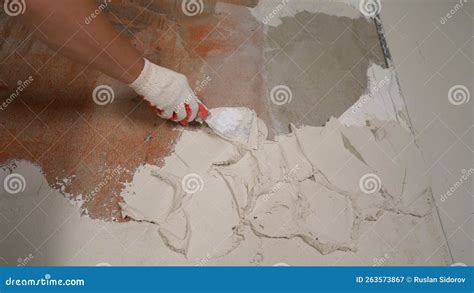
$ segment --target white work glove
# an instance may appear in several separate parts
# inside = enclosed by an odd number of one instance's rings
[[[161,118],[168,119],[178,122],[184,125],[197,119],[202,120],[206,119],[208,115],[208,110],[195,95],[188,82],[186,76],[152,63],[145,58],[145,65],[140,75],[130,86],[150,104]]]

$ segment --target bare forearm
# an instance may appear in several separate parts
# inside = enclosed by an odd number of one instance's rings
[[[72,59],[99,70],[108,75],[127,84],[146,100],[155,110],[160,117],[178,122],[184,125],[197,119],[205,120],[208,115],[208,110],[196,96],[189,84],[187,78],[183,75],[143,59],[140,53],[124,39],[115,30],[102,11],[104,7],[109,4],[109,0],[102,0],[97,3],[93,0],[26,0],[26,12],[21,17],[36,35],[52,48]]]
[[[98,8],[101,3],[103,8],[109,2],[103,2],[98,4],[93,0],[29,0],[27,4],[26,13],[22,16],[25,23],[34,31],[36,36],[40,38],[52,48],[58,50],[62,54],[76,61],[94,68],[116,79],[128,84],[132,83],[139,75],[144,65],[142,56],[128,41],[122,38],[109,22],[103,13],[94,14],[95,18],[89,18]]]

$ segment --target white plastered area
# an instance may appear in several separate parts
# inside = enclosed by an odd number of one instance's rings
[[[80,210],[56,191],[49,188],[39,168],[27,162],[17,162],[17,172],[31,175],[27,180],[30,195],[20,198],[10,195],[0,197],[0,213],[7,222],[1,249],[5,253],[4,261],[9,263],[31,254],[36,257],[30,262],[45,265],[272,265],[278,263],[294,265],[365,265],[450,264],[451,259],[446,247],[434,205],[429,181],[421,175],[424,167],[423,158],[407,128],[393,111],[378,104],[379,109],[371,118],[367,109],[375,109],[366,98],[356,112],[349,109],[340,119],[333,118],[323,127],[304,126],[300,128],[292,127],[292,133],[268,141],[265,123],[254,118],[256,147],[247,147],[239,143],[231,143],[207,129],[195,131],[184,130],[173,154],[166,158],[163,168],[145,164],[136,170],[132,181],[126,185],[121,195],[124,199],[122,213],[132,220],[128,223],[111,223],[80,216]],[[390,72],[377,68],[368,68],[372,86]]]

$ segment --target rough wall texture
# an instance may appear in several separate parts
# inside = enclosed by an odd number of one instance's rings
[[[118,205],[123,183],[129,181],[133,172],[140,164],[149,163],[156,164],[172,150],[174,142],[179,135],[178,126],[160,120],[138,97],[116,82],[87,67],[76,64],[50,50],[31,36],[28,31],[19,24],[18,19],[8,18],[3,14],[0,20],[0,98],[5,101],[16,90],[19,81],[25,81],[31,76],[33,81],[0,115],[0,163],[5,163],[12,159],[25,159],[36,163],[42,167],[51,185],[61,188],[64,177],[73,180],[62,189],[65,193],[78,195],[86,200],[85,207],[92,218],[122,219]],[[108,7],[108,17],[114,24],[147,58],[162,65],[186,74],[192,86],[199,86],[204,79],[211,79],[212,86],[203,87],[199,94],[210,107],[241,105],[256,109],[260,116],[265,117],[263,104],[264,86],[261,77],[253,78],[262,66],[262,26],[254,20],[244,6],[233,6],[232,11],[224,9],[215,13],[215,2],[206,2],[204,13],[196,17],[187,17],[181,13],[178,1],[114,1]],[[95,87],[105,83],[114,89],[117,97],[112,104],[102,107],[95,104],[92,99],[92,93]],[[229,2],[251,5],[253,1],[234,1]]]

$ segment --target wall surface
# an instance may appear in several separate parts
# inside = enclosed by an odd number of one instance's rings
[[[241,232],[232,221],[241,219],[221,210],[236,212],[229,193],[220,192],[218,202],[206,188],[191,201],[194,242],[189,242],[194,258],[176,253],[158,233],[155,224],[130,221],[124,224],[119,204],[123,191],[145,197],[163,189],[147,168],[183,166],[163,163],[163,158],[171,152],[183,158],[204,158],[217,154],[198,140],[187,143],[180,134],[204,133],[200,131],[176,131],[177,126],[156,119],[153,112],[126,87],[95,71],[75,64],[28,37],[28,33],[12,19],[0,16],[0,98],[7,98],[30,74],[35,81],[0,115],[0,164],[0,183],[14,172],[24,177],[23,191],[13,195],[4,188],[0,190],[0,264],[17,265],[109,264],[114,265],[270,265],[283,262],[292,265],[449,265],[452,261],[472,264],[472,103],[467,101],[472,89],[472,2],[401,0],[382,1],[381,17],[394,63],[386,69],[373,20],[363,19],[357,0],[291,0],[286,6],[275,0],[244,0],[206,1],[203,16],[184,17],[178,0],[116,0],[108,7],[110,20],[149,59],[187,75],[192,85],[199,86],[209,77],[213,82],[200,92],[209,107],[242,106],[252,108],[270,127],[281,121],[317,126],[346,109],[340,123],[360,126],[344,133],[333,128],[325,136],[313,135],[322,143],[308,143],[321,171],[323,167],[332,173],[331,180],[341,184],[349,182],[354,194],[360,194],[361,179],[366,175],[379,174],[379,189],[383,181],[383,195],[405,196],[407,206],[384,205],[382,210],[372,208],[359,237],[358,250],[322,254],[296,237],[265,237],[246,230],[245,243],[224,257],[214,251],[222,243],[215,238]],[[279,85],[293,86],[293,102],[268,108],[272,101],[271,89]],[[115,102],[103,107],[93,102],[93,88],[108,84],[115,93]],[[398,118],[407,116],[397,101],[400,87],[417,137],[413,142]],[[418,205],[430,208],[428,213],[412,213]],[[377,206],[385,200],[370,195],[369,202]],[[401,87],[390,81],[397,72]],[[310,181],[329,177],[311,174]],[[200,171],[209,169],[208,165],[197,162]],[[336,231],[332,219],[326,221],[331,230]],[[432,188],[436,211],[429,199],[431,192]],[[314,209],[324,207],[318,197]],[[358,107],[347,108],[360,97]],[[145,186],[150,192],[133,192]],[[219,186],[206,181],[205,188]],[[325,209],[331,217],[340,213]],[[185,166],[180,171],[197,173]],[[365,165],[374,165],[373,170],[365,170]],[[288,181],[289,175],[283,175],[280,181]],[[184,227],[188,222],[175,221]]]
[[[439,0],[393,1],[383,0],[381,7],[381,15],[386,37],[399,78],[401,87],[416,134],[416,142],[422,150],[426,164],[426,175],[430,176],[437,208],[454,262],[473,264],[473,135],[473,101],[468,101],[473,91],[473,45],[472,38],[473,28],[474,2],[462,0],[454,1]]]

